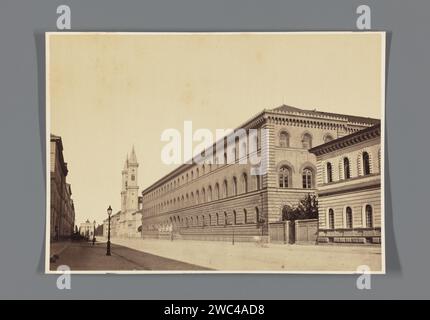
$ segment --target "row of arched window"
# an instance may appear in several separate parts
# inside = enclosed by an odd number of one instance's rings
[[[192,169],[188,172],[183,174],[160,187],[145,196],[146,199],[154,199],[159,196],[174,190],[178,187],[190,182],[214,170],[213,166],[219,165],[218,158],[214,154],[213,160],[203,164],[194,169]],[[246,143],[244,141],[239,149],[239,138],[236,138],[235,145],[227,149],[223,156],[223,165],[228,164],[231,160],[231,159],[235,162],[241,158],[248,155],[249,149]],[[258,149],[258,137],[256,142]],[[227,155],[231,152],[231,158]]]
[[[360,227],[372,228],[374,226],[373,217],[373,208],[370,204],[366,204],[363,209],[364,211],[364,216],[362,212],[360,213],[365,222]],[[348,206],[344,208],[343,217],[343,228],[348,229],[354,229],[354,214],[352,208]],[[335,214],[334,209],[330,208],[327,211],[326,226],[330,229],[336,229],[335,218]]]
[[[279,136],[279,146],[282,147],[290,147],[290,136],[289,132],[285,129],[284,129],[280,131]],[[313,139],[310,133],[306,132],[302,135],[301,140],[301,145],[303,149],[308,149],[312,148],[312,142]],[[328,142],[333,140],[332,134],[326,133],[323,138],[324,143]]]
[[[293,187],[292,182],[292,170],[289,166],[285,165],[284,165],[279,168],[278,173],[278,184],[279,188],[291,188]],[[315,187],[314,184],[314,170],[308,167],[305,167],[302,171],[301,173],[302,177],[302,186],[300,186],[304,189],[310,189]]]
[[[191,215],[183,217],[178,216],[171,216],[170,218],[159,224],[154,224],[147,227],[151,230],[171,231],[174,229],[195,227],[218,226],[245,224],[254,224],[260,222],[260,218],[259,207],[254,207],[254,215],[252,215],[245,209],[239,211],[233,210],[229,216],[227,211],[211,214]]]
[[[159,213],[205,203],[241,194],[247,193],[249,191],[249,181],[247,173],[242,173],[239,179],[234,175],[231,180],[224,179],[221,185],[217,182],[215,183],[213,187],[210,185],[199,190],[188,192],[183,195],[174,197],[170,199],[162,201],[149,208],[149,215],[153,215]],[[261,176],[257,175],[252,176],[254,180],[255,190],[261,189]]]
[[[358,155],[356,164],[357,166],[357,172],[358,176],[363,176],[372,174],[373,172],[372,160],[369,152],[365,151]],[[352,178],[352,164],[350,158],[344,156],[339,163],[339,180],[344,179],[344,180]],[[334,181],[334,161],[330,161],[325,163],[325,182],[330,183]],[[380,169],[381,164],[380,161],[381,161],[380,150],[378,152],[378,164]]]

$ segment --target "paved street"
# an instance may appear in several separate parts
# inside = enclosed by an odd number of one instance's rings
[[[93,270],[115,271],[142,270],[205,270],[206,268],[187,263],[182,262],[132,249],[120,245],[112,244],[111,256],[106,256],[106,243],[96,243],[95,247],[91,243],[83,242],[71,242],[67,243],[56,243],[51,246],[51,255],[55,253],[59,254],[59,259],[50,265],[50,270],[55,271],[59,265],[68,265],[72,271]]]
[[[371,271],[381,271],[381,251],[380,247],[356,246],[331,246],[267,244],[263,247],[257,245],[253,243],[237,243],[233,245],[228,242],[165,240],[119,239],[113,238],[112,243],[112,256],[106,256],[106,242],[99,242],[93,247],[91,243],[83,242],[55,243],[51,245],[51,255],[57,252],[60,258],[49,266],[53,271],[60,265],[67,265],[73,270],[80,271],[85,270],[122,271],[143,270],[164,271],[168,270],[181,271],[215,270],[226,271],[306,271],[314,272],[329,271],[355,272],[360,265],[368,265]]]
[[[341,246],[319,245],[301,245],[267,244],[263,247],[258,246],[254,243],[237,243],[233,245],[229,242],[178,240],[173,241],[152,239],[113,239],[114,242],[137,250],[205,267],[211,269],[223,271],[291,271],[325,272],[329,271],[356,272],[358,266],[367,265],[371,271],[381,271],[382,260],[380,247],[372,246]]]

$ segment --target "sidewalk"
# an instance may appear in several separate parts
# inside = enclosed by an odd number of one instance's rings
[[[106,244],[102,242],[98,242],[94,245],[90,242],[81,241],[83,242],[72,242],[62,250],[61,254],[58,259],[50,262],[50,271],[56,271],[60,265],[67,265],[73,271],[102,271],[107,273],[118,271],[135,271],[144,270],[167,271],[172,270],[176,271],[205,270],[203,267],[186,263],[136,250],[123,246],[112,244],[110,257],[106,255]],[[61,246],[55,246],[58,248]]]
[[[212,269],[223,271],[329,271],[355,272],[358,266],[363,265],[369,266],[371,271],[381,271],[381,249],[377,247],[360,247],[301,245],[268,244],[267,247],[260,247],[253,243],[237,243],[233,245],[229,242],[196,241],[188,240],[176,240],[172,241],[152,239],[121,239],[113,238],[111,242],[140,251]]]
[[[59,256],[71,243],[71,241],[61,241],[57,242],[51,242],[50,245],[50,253],[49,251],[50,257],[57,255]]]

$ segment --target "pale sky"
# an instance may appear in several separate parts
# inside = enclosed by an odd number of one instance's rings
[[[263,34],[117,34],[113,33],[97,34],[54,33],[48,36],[48,103],[50,107],[51,132],[63,138],[64,157],[69,169],[67,180],[71,184],[76,211],[76,225],[86,220],[101,222],[107,217],[106,209],[110,204],[116,213],[120,208],[121,172],[125,160],[133,145],[139,162],[139,193],[175,167],[163,164],[160,159],[161,149],[167,143],[160,141],[161,132],[169,128],[175,128],[183,132],[183,121],[193,120],[193,129],[208,128],[214,133],[216,128],[235,128],[265,108],[270,109],[284,104],[307,109],[380,118],[383,89],[381,83],[384,43],[381,33],[356,33]]]

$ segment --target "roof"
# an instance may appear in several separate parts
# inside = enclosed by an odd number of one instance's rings
[[[284,104],[278,107],[270,110],[275,112],[298,113],[302,113],[307,115],[320,116],[327,116],[339,118],[344,118],[348,121],[354,123],[364,123],[375,124],[380,123],[380,120],[374,118],[357,116],[351,115],[334,113],[319,111],[315,109],[311,110],[302,109]]]
[[[347,122],[363,124],[367,125],[367,126],[380,123],[379,119],[357,116],[333,113],[311,110],[302,109],[284,104],[278,107],[271,109],[265,109],[258,113],[236,128],[233,132],[238,129],[251,127],[259,123],[264,119],[266,113],[284,113],[294,115],[308,116],[320,118],[332,118]],[[142,192],[142,194],[148,193],[161,185],[166,181],[176,176],[189,169],[189,167],[193,165],[186,161],[186,162],[162,177],[146,188]],[[213,144],[213,148],[217,146],[218,141]],[[219,140],[225,139],[224,137]]]
[[[309,152],[313,153],[318,156],[324,154],[350,146],[358,143],[363,141],[375,138],[380,137],[381,131],[381,124],[379,123],[375,125],[353,133],[334,140],[328,142],[310,149],[309,148]]]
[[[137,162],[136,154],[135,153],[134,147],[133,145],[129,160],[128,159],[128,163],[136,164]]]

